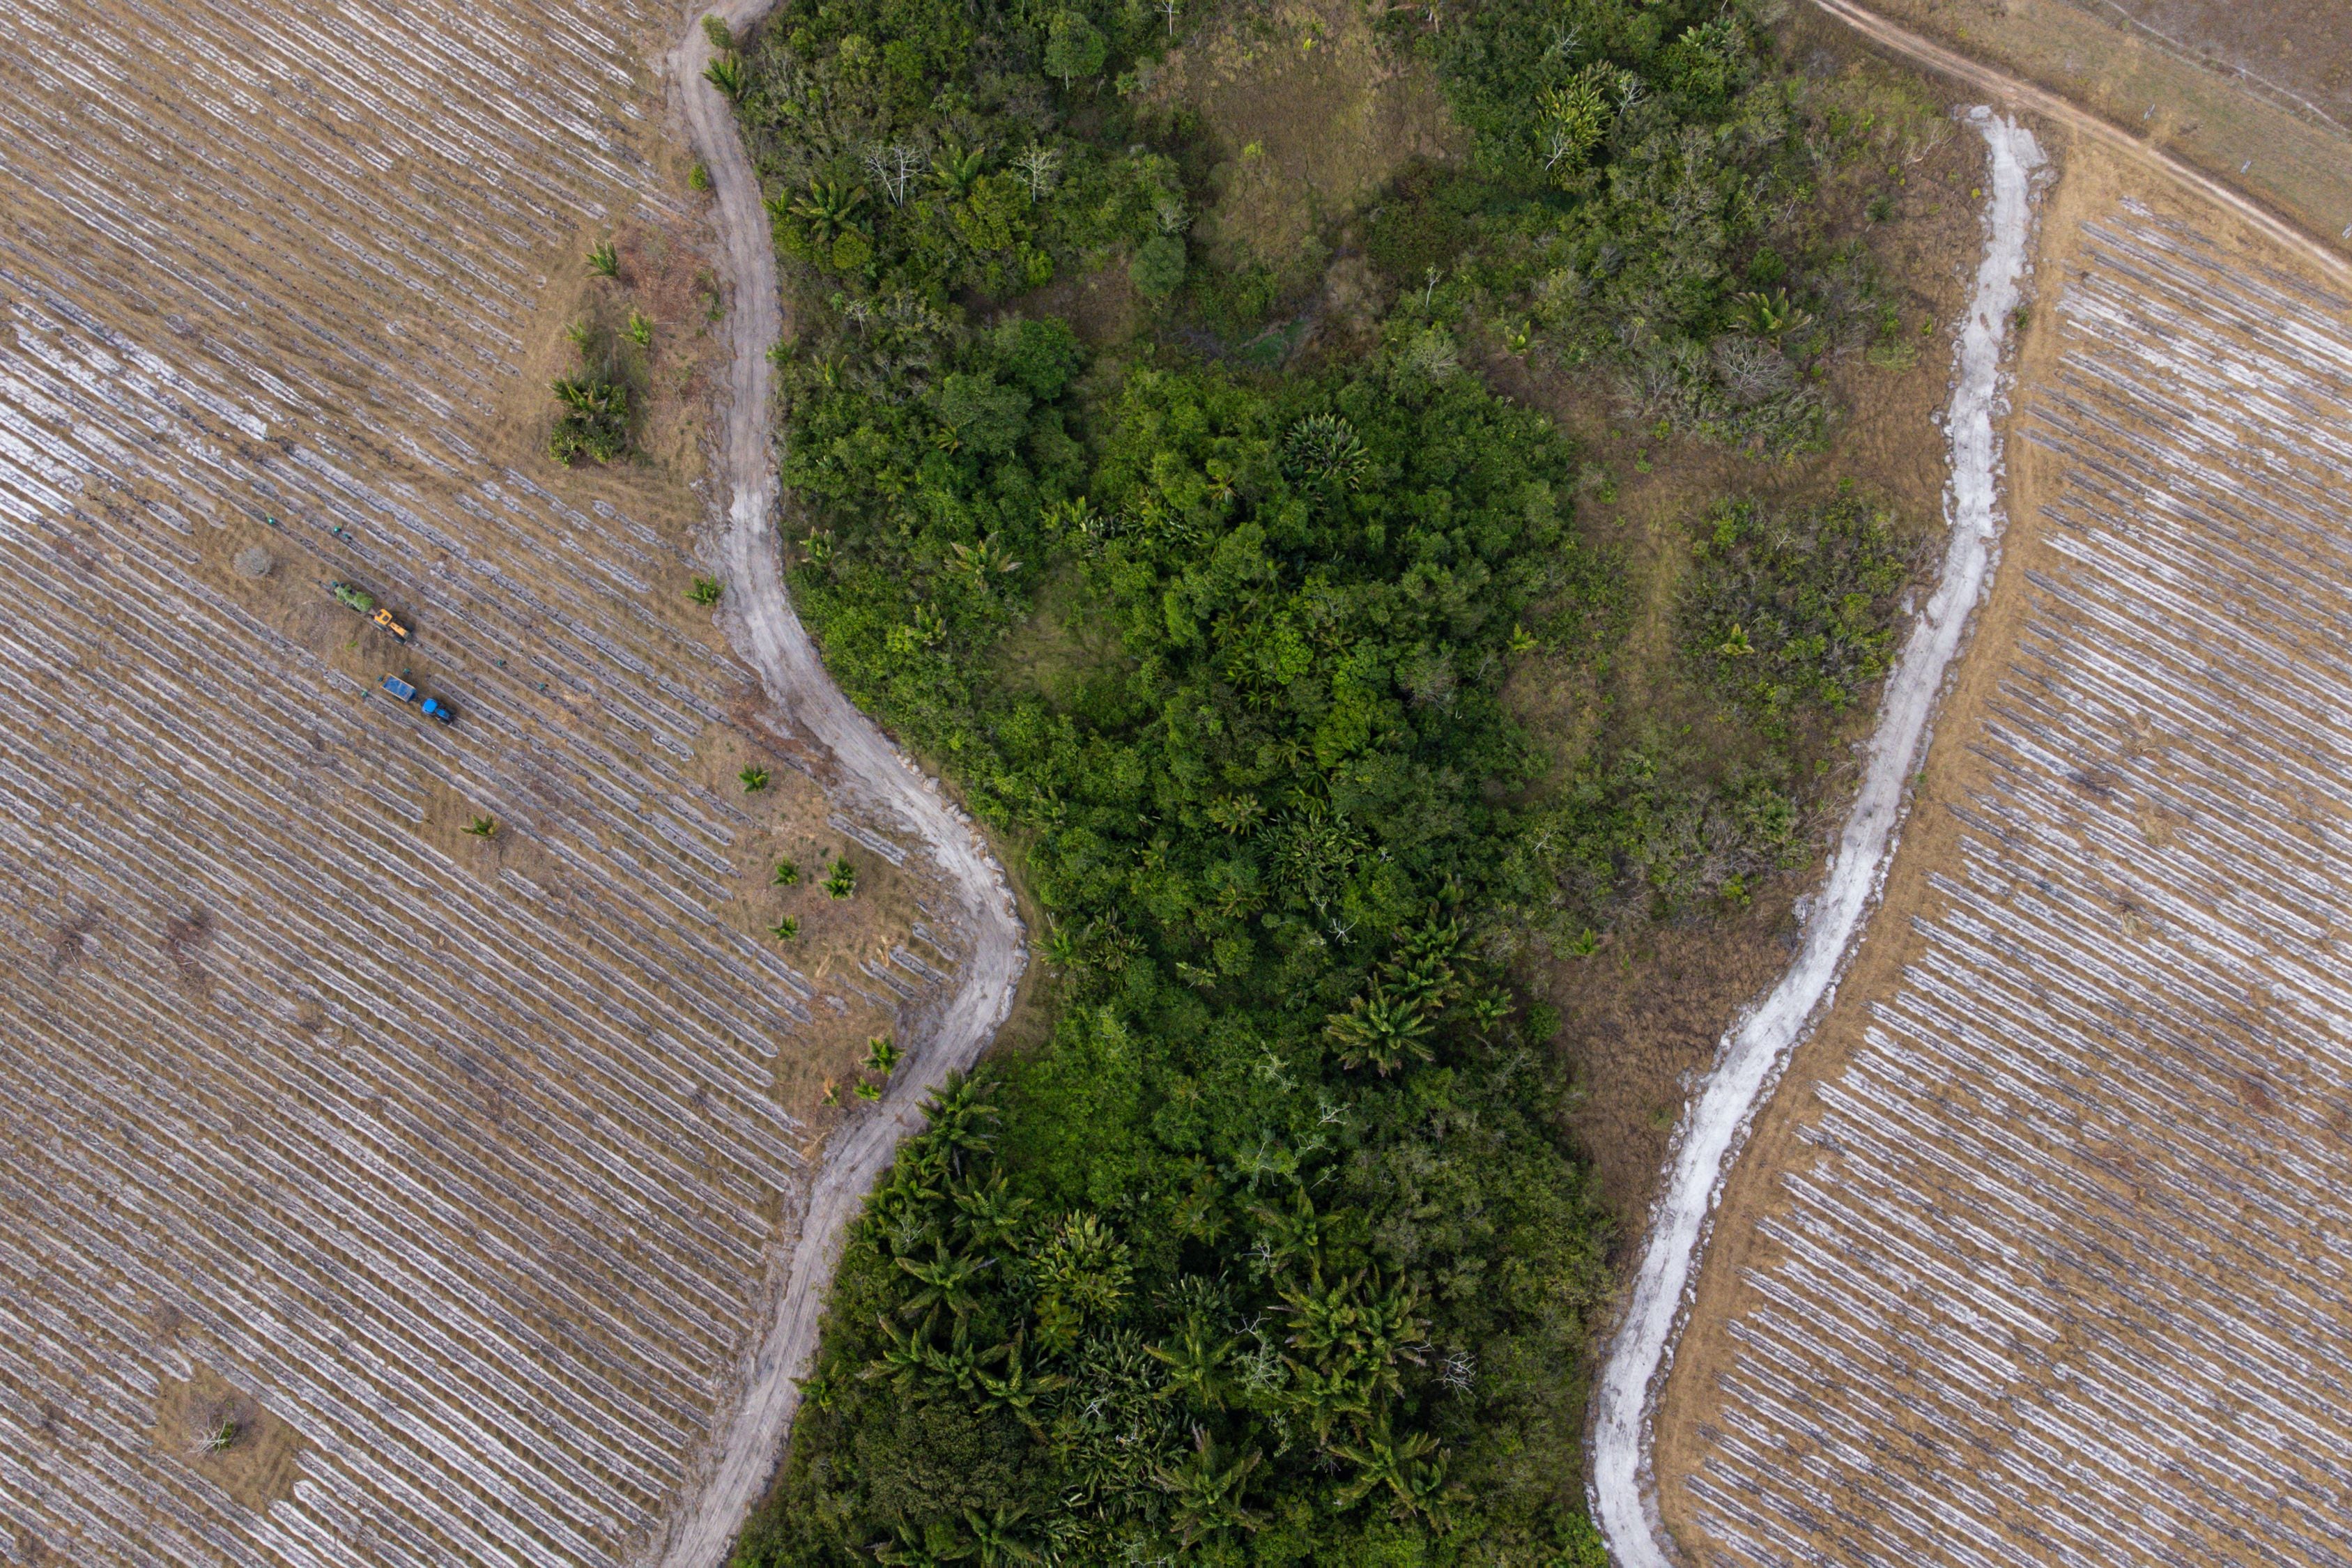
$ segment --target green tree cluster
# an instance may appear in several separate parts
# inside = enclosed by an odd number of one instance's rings
[[[745,1544],[746,1563],[848,1563],[874,1552],[978,1552],[988,1531],[1053,1562],[1177,1552],[1208,1562],[1548,1562],[1582,1521],[1573,1470],[1584,1317],[1600,1297],[1606,1226],[1582,1177],[1538,1112],[1560,1089],[1491,961],[1493,891],[1510,871],[1511,796],[1533,764],[1498,699],[1519,626],[1587,581],[1571,522],[1574,453],[1545,420],[1403,349],[1329,376],[1262,384],[1211,370],[1133,369],[1087,404],[1076,346],[1058,323],[1024,321],[940,340],[928,391],[897,400],[847,374],[795,381],[792,480],[821,516],[793,586],[844,686],[921,748],[950,758],[977,808],[1023,841],[1066,1000],[1051,1047],[954,1094],[874,1202],[846,1261],[813,1398],[778,1504]],[[1051,694],[1003,680],[994,658],[1042,580],[1069,620],[1111,628],[1116,647]]]
[[[1475,168],[1383,211],[1373,246],[1410,285],[1484,235],[1487,240],[1465,280],[1496,313],[1502,337],[1569,363],[1614,365],[1628,415],[1688,428],[1712,440],[1781,454],[1818,447],[1834,411],[1822,384],[1827,359],[1864,343],[1877,320],[1876,281],[1864,249],[1825,238],[1825,189],[1882,142],[1873,120],[1854,115],[1774,61],[1769,34],[1746,0],[1487,0],[1416,36],[1475,140]],[[1413,13],[1397,9],[1391,25],[1407,27]]]
[[[1105,70],[1164,46],[1152,13],[1135,5],[935,5],[927,0],[785,0],[744,48],[740,106],[782,250],[857,296],[910,291],[935,307],[961,289],[1003,297],[1047,283],[1059,268],[1131,252],[1144,289],[1163,298],[1183,276],[1183,185],[1171,158],[1116,138],[1128,115],[1118,97],[1100,89]]]
[[[1744,500],[1721,502],[1701,526],[1680,612],[1687,653],[1718,690],[1769,721],[1780,721],[1802,704],[1842,712],[1891,668],[1895,650],[1896,604],[1916,566],[1897,538],[1890,510],[1850,490],[1818,507],[1780,510]]]
[[[1488,314],[1517,312],[1547,354],[1613,366],[1643,410],[1775,451],[1817,440],[1827,414],[1818,374],[1866,277],[1806,227],[1814,172],[1846,133],[1813,114],[1738,0],[1490,0],[1423,39],[1479,149],[1471,175],[1414,174],[1370,218],[1368,249],[1410,289],[1369,357],[1280,376],[1202,363],[1168,342],[1095,361],[1052,315],[971,316],[1066,268],[1125,264],[1141,293],[1206,311],[1183,239],[1199,161],[1134,120],[1102,84],[1160,45],[1156,11],[887,0],[788,0],[740,49],[743,116],[809,310],[799,349],[781,361],[785,484],[797,501],[793,593],[845,691],[940,766],[1023,859],[1057,1013],[1049,1043],[945,1090],[853,1233],[785,1474],[738,1550],[740,1568],[929,1563],[1581,1565],[1601,1560],[1577,1476],[1589,1320],[1605,1290],[1606,1217],[1550,1117],[1566,1093],[1545,1048],[1558,1020],[1514,999],[1503,965],[1531,930],[1574,952],[1620,918],[1685,915],[1806,857],[1789,754],[1766,746],[1731,768],[1695,769],[1689,740],[1635,717],[1562,781],[1509,717],[1504,682],[1533,648],[1599,671],[1624,614],[1620,563],[1580,537],[1572,499],[1590,470],[1546,417],[1492,395],[1465,363]],[[1786,694],[1716,688],[1759,728],[1871,679],[1892,606],[1868,530],[1832,508],[1787,523],[1711,518],[1683,622],[1686,672],[1716,684],[1734,616]]]

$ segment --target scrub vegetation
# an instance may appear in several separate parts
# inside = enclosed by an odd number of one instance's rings
[[[1546,1048],[1559,1020],[1516,994],[1509,967],[1531,942],[1573,952],[1609,922],[1737,904],[1747,879],[1806,860],[1791,775],[1813,715],[1842,710],[1879,670],[1908,566],[1882,515],[1845,497],[1801,516],[1734,499],[1697,523],[1679,679],[1722,707],[1747,752],[1730,774],[1699,780],[1612,742],[1565,777],[1506,700],[1513,668],[1538,656],[1602,679],[1631,614],[1621,562],[1577,521],[1596,470],[1549,416],[1492,392],[1478,366],[1507,353],[1591,382],[1633,417],[1767,458],[1818,447],[1834,417],[1823,366],[1867,341],[1879,315],[1866,253],[1821,233],[1819,188],[1894,134],[1788,75],[1753,10],[1671,0],[1394,14],[1385,47],[1433,73],[1468,133],[1466,161],[1408,170],[1359,225],[1384,305],[1359,347],[1308,349],[1311,300],[1234,273],[1241,251],[1190,243],[1222,153],[1182,103],[1148,90],[1181,9],[791,0],[740,41],[740,109],[801,304],[800,337],[781,357],[797,601],[846,692],[943,770],[1023,858],[1051,978],[1051,1039],[950,1087],[872,1201],[848,1247],[786,1468],[738,1563],[1599,1563],[1577,1464],[1591,1314],[1606,1294],[1611,1227],[1555,1118],[1570,1094]],[[1120,333],[1065,319],[1056,283],[1111,278],[1138,302]],[[1729,616],[1769,673],[1769,693],[1719,672]]]

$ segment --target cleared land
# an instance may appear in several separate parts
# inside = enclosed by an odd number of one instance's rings
[[[2352,474],[2352,302],[2225,217],[2077,145],[2048,225],[2039,310],[2020,395],[2010,552],[1969,674],[1948,712],[1874,937],[1738,1177],[1660,1423],[1661,1506],[1695,1563],[2343,1563],[2352,1526],[2352,1436],[2342,1375],[2352,1331],[2341,1253],[2352,1152],[2352,1060],[2344,1048],[2341,942],[2352,921],[2340,868],[2352,830],[2344,646],[2352,620],[2346,482]]]
[[[1860,26],[1874,15],[1985,64],[2050,89],[2144,146],[2169,154],[2252,197],[2346,255],[2352,255],[2352,15],[2334,0],[1814,0]]]
[[[709,562],[699,455],[720,303],[683,163],[664,160],[650,58],[677,24],[667,6],[514,4],[11,8],[0,16],[0,1561],[88,1563],[618,1563],[646,1548],[762,1334],[803,1193],[805,1156],[870,1036],[915,1026],[970,944],[941,875],[830,786],[845,759],[795,739],[685,589]],[[650,321],[648,458],[605,472],[565,472],[542,452],[565,323],[593,309],[641,310]],[[325,598],[331,578],[362,581],[418,628],[402,649]],[[464,714],[442,730],[373,689],[399,668]],[[835,901],[814,885],[837,852],[857,866],[856,897]],[[590,282],[580,258],[604,235],[619,238],[620,278]],[[786,913],[803,926],[789,948],[766,930]],[[743,766],[770,768],[771,788],[745,795]]]

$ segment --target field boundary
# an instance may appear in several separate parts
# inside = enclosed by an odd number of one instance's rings
[[[687,133],[710,176],[720,263],[730,297],[728,402],[719,465],[730,500],[719,551],[727,585],[721,622],[736,651],[758,674],[778,721],[821,742],[839,766],[835,787],[920,842],[956,906],[968,948],[952,997],[892,1077],[885,1101],[838,1130],[825,1144],[786,1258],[773,1317],[740,1375],[743,1390],[673,1510],[667,1530],[643,1560],[667,1568],[717,1568],[779,1464],[817,1345],[825,1299],[852,1223],[902,1138],[922,1126],[924,1100],[951,1073],[971,1068],[1007,1016],[1027,960],[1026,937],[1005,875],[974,824],[833,682],[785,591],[779,529],[781,489],[772,430],[773,371],[768,353],[785,328],[773,247],[758,183],[730,103],[703,76],[714,54],[701,17],[715,14],[739,34],[769,11],[774,0],[732,0],[694,9],[689,30],[661,63],[678,100]]]
[[[1594,1404],[1591,1496],[1594,1517],[1621,1568],[1670,1568],[1677,1560],[1658,1509],[1653,1462],[1656,1403],[1687,1310],[1726,1177],[1794,1050],[1825,1010],[1882,888],[1908,805],[1910,781],[1949,671],[1990,584],[2000,520],[2000,451],[1995,423],[2001,390],[2000,362],[2027,268],[2034,175],[2046,160],[2032,132],[1980,107],[1969,117],[1987,141],[1990,170],[1983,258],[1956,349],[1956,374],[1946,428],[1952,458],[1946,501],[1952,533],[1937,584],[1885,686],[1863,779],[1821,888],[1809,897],[1799,954],[1777,984],[1726,1032],[1715,1064],[1678,1129],[1623,1318],[1609,1347]]]
[[[1873,42],[1913,64],[1955,79],[2005,102],[2011,108],[2037,115],[2156,168],[2255,227],[2267,237],[2311,259],[2337,279],[2352,284],[2352,259],[2262,203],[2050,89],[1945,47],[1852,0],[1811,0],[1819,10],[1847,24]]]

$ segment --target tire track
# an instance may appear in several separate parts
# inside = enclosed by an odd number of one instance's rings
[[[839,767],[839,788],[919,843],[940,873],[969,946],[956,989],[927,1039],[917,1041],[878,1108],[835,1132],[813,1179],[772,1321],[748,1368],[740,1402],[681,1498],[663,1539],[646,1559],[667,1568],[717,1568],[780,1460],[817,1342],[824,1300],[852,1221],[902,1136],[922,1125],[921,1102],[951,1071],[970,1068],[1006,1016],[1026,962],[1025,938],[1003,871],[974,826],[835,685],[784,591],[778,528],[780,484],[771,426],[773,384],[769,352],[784,329],[772,238],[756,178],[728,102],[701,75],[713,54],[697,6],[688,33],[664,61],[694,148],[710,173],[721,267],[731,298],[727,411],[719,461],[730,498],[719,556],[729,587],[722,623],[738,653],[759,675],[778,721],[827,749]],[[773,0],[737,0],[708,8],[740,33],[767,12]]]

